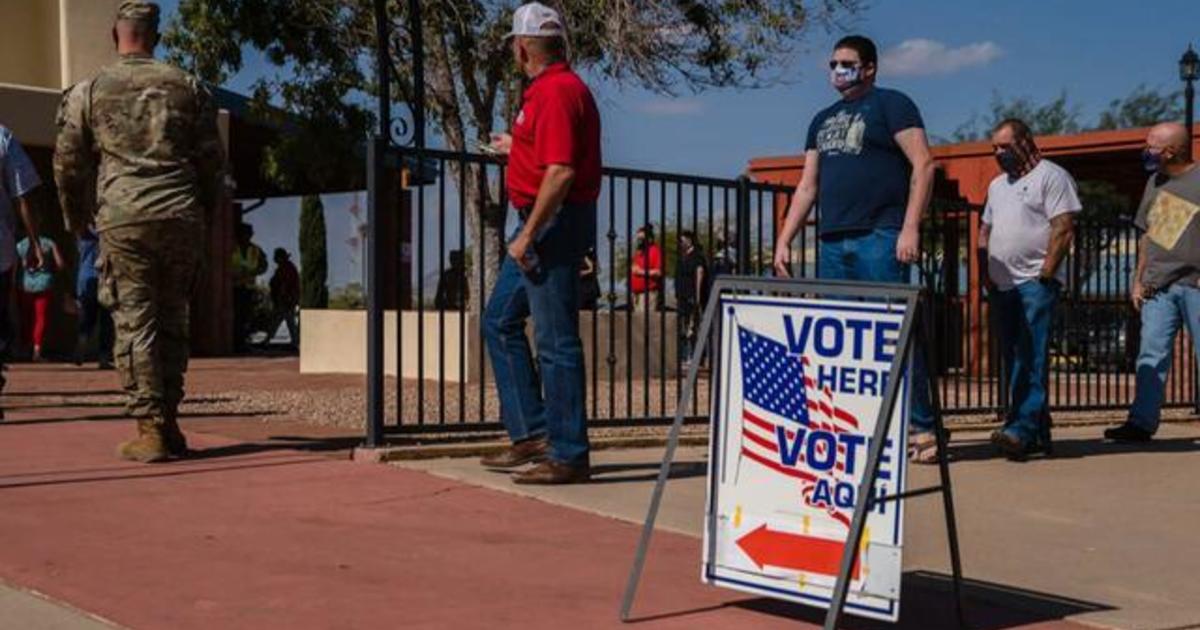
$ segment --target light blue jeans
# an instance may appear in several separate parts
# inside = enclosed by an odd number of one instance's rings
[[[818,256],[818,275],[819,279],[898,283],[910,283],[910,265],[899,262],[896,257],[896,246],[900,230],[896,228],[878,228],[872,231],[839,234],[821,238]],[[928,388],[928,376],[923,348],[914,345],[911,363],[913,377],[911,385],[910,425],[915,432],[930,432],[935,428]]]
[[[1198,361],[1200,358],[1200,346],[1194,343],[1200,338],[1200,288],[1181,285],[1176,283],[1147,300],[1141,308],[1141,334],[1139,354],[1136,365],[1136,395],[1129,412],[1129,422],[1151,433],[1156,431],[1159,425],[1167,378],[1172,361],[1176,336],[1181,327],[1186,324],[1195,346]]]

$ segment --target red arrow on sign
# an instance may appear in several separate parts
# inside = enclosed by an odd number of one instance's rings
[[[755,563],[760,569],[768,565],[788,569],[835,576],[839,571],[845,542],[771,530],[764,524],[737,540],[737,544]],[[853,579],[859,579],[861,564],[861,556],[855,562],[852,572]]]

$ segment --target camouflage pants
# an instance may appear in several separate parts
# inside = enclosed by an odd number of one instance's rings
[[[173,418],[183,397],[183,380],[189,356],[189,304],[199,267],[203,227],[195,223],[180,221],[158,221],[149,223],[111,228],[100,233],[102,258],[100,300],[111,311],[115,327],[114,361],[127,395],[126,410],[132,417]]]

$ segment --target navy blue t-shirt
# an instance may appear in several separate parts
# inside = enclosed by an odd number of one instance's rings
[[[866,231],[881,227],[902,227],[910,185],[911,165],[894,139],[895,134],[906,129],[924,127],[919,111],[910,98],[895,90],[874,88],[862,97],[852,101],[842,100],[815,115],[808,132],[806,150],[819,150],[818,232],[823,236],[854,231]]]

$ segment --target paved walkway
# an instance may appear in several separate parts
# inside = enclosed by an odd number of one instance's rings
[[[637,534],[637,526],[595,512],[629,516],[616,510],[575,509],[421,471],[347,462],[341,443],[265,439],[296,428],[252,418],[188,418],[183,421],[202,457],[158,466],[127,465],[113,458],[114,445],[133,430],[112,408],[22,406],[20,395],[3,397],[10,421],[0,425],[0,545],[0,615],[0,628],[48,627],[91,630],[97,620],[12,590],[30,590],[127,628],[510,628],[616,628],[616,610]],[[820,618],[816,611],[702,586],[698,581],[699,541],[683,532],[658,535],[637,607],[638,628],[804,627]],[[1031,596],[982,584],[972,588],[968,612],[975,628],[1071,628],[1062,618],[1094,604]],[[9,392],[78,396],[115,388],[115,375],[71,368],[37,366],[10,370]],[[1100,511],[1083,515],[1087,523],[1060,524],[1056,538],[1028,546],[1021,556],[982,543],[986,529],[968,539],[968,568],[982,566],[981,556],[998,556],[1027,579],[1046,568],[1018,564],[1079,531],[1125,527],[1129,518]],[[906,584],[903,628],[949,628],[944,581],[938,573],[914,573]],[[1131,564],[1129,579],[1117,582],[1139,590],[1153,571],[1159,581],[1191,576],[1191,564],[1180,560],[1170,566],[1142,570]],[[617,506],[639,516],[647,498],[645,480],[580,487],[581,494],[626,487],[629,496]],[[247,375],[223,364],[200,362],[193,374],[197,392]],[[1110,494],[1137,495],[1153,484],[1171,485],[1148,470],[1130,484],[1107,487]],[[973,482],[963,473],[961,485],[1010,497],[1004,476]],[[1159,506],[1160,519],[1147,519],[1186,542],[1177,514]],[[632,454],[642,468],[604,473],[649,478],[654,453]],[[1159,548],[1158,539],[1139,534],[1121,558]],[[1006,507],[995,505],[987,528],[1006,527]],[[1055,472],[1082,483],[1089,470]],[[1078,459],[1098,468],[1116,456]],[[1174,479],[1196,479],[1183,462]],[[1176,548],[1177,559],[1195,551],[1188,545]],[[910,557],[922,557],[921,544],[913,541]],[[851,628],[888,627],[850,621]],[[1017,477],[1015,491],[1034,480]],[[260,382],[284,378],[268,374]]]
[[[966,577],[986,583],[974,591],[986,601],[1064,616],[1076,621],[1108,627],[1148,629],[1200,628],[1200,581],[1192,578],[1200,557],[1193,542],[1195,524],[1200,522],[1200,424],[1165,424],[1154,444],[1130,447],[1107,444],[1097,440],[1098,426],[1058,430],[1057,458],[1016,465],[994,457],[984,434],[956,434],[952,472]],[[398,465],[638,523],[642,522],[662,448],[597,453],[603,482],[584,487],[533,487],[512,485],[505,475],[488,472],[469,460],[453,459],[407,462]],[[680,448],[658,522],[660,528],[698,538],[702,533],[705,496],[706,449]],[[929,573],[943,575],[950,571],[940,498],[934,496],[911,500],[906,507],[904,567],[918,583]],[[936,468],[911,467],[910,488],[937,484]]]

